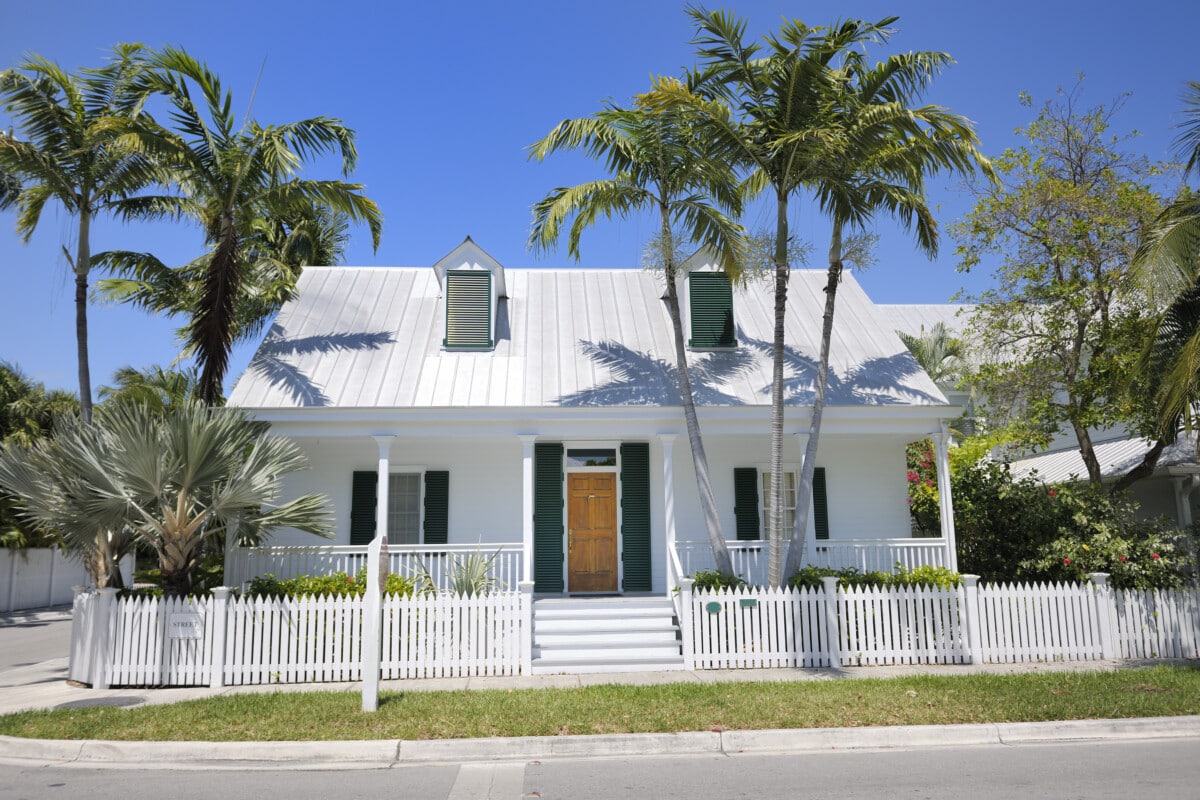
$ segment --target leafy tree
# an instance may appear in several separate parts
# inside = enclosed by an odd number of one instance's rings
[[[147,122],[127,138],[130,144],[162,165],[158,180],[178,192],[131,199],[117,206],[124,215],[191,220],[202,227],[208,252],[188,267],[200,270],[200,290],[190,311],[187,338],[198,359],[200,394],[209,405],[219,402],[230,349],[239,335],[239,301],[243,300],[248,272],[262,269],[265,261],[257,258],[253,245],[262,243],[263,227],[313,215],[316,208],[366,223],[377,248],[383,219],[376,204],[361,193],[362,185],[336,180],[314,180],[297,176],[304,161],[330,153],[340,156],[344,176],[353,171],[357,158],[354,133],[337,119],[319,117],[268,127],[249,119],[238,125],[232,110],[232,97],[208,67],[180,49],[166,48],[149,56],[149,69],[140,75],[136,90],[145,95],[161,95],[171,104],[172,130]],[[118,266],[124,271],[163,265],[154,258],[139,259],[127,254]],[[168,309],[180,306],[173,295],[162,303]],[[193,100],[193,89],[201,96],[200,108]],[[180,281],[191,287],[187,274]]]
[[[0,451],[0,483],[20,498],[20,513],[61,530],[68,547],[107,568],[107,574],[97,566],[96,581],[102,586],[111,581],[119,555],[138,539],[157,553],[165,595],[184,596],[192,592],[194,574],[207,544],[226,536],[231,520],[237,520],[240,540],[259,540],[277,527],[291,527],[325,536],[330,536],[325,498],[308,494],[280,505],[280,477],[308,466],[305,457],[294,442],[267,434],[268,424],[253,421],[241,410],[212,408],[189,402],[163,416],[144,405],[120,404],[102,409],[92,425],[70,424],[29,451],[7,444]]]
[[[710,141],[699,137],[694,116],[682,110],[623,109],[612,105],[591,117],[564,121],[531,148],[531,157],[540,160],[561,149],[583,149],[594,159],[604,161],[612,177],[575,186],[556,188],[534,206],[534,222],[530,235],[530,246],[542,250],[558,241],[563,223],[574,217],[568,240],[568,253],[578,259],[581,231],[600,217],[625,217],[644,210],[657,214],[659,225],[657,248],[666,285],[666,303],[672,326],[677,374],[702,511],[717,570],[724,575],[734,574],[712,487],[689,372],[679,303],[677,239],[714,248],[725,273],[738,281],[744,260],[741,228],[724,212],[740,213],[741,201],[732,171]]]
[[[1146,160],[1121,150],[1123,141],[1109,130],[1122,101],[1081,111],[1079,85],[1044,104],[1036,120],[1022,131],[1029,144],[1006,151],[996,162],[1002,183],[986,190],[976,189],[976,206],[955,230],[961,271],[972,270],[990,256],[1000,257],[995,286],[970,300],[979,305],[971,321],[972,340],[988,343],[976,381],[991,427],[1004,429],[1011,441],[1025,447],[1045,447],[1063,426],[1075,433],[1090,481],[1099,486],[1102,477],[1089,430],[1127,423],[1149,435],[1160,434],[1159,446],[1148,455],[1154,460],[1173,431],[1160,431],[1147,421],[1145,378],[1135,366],[1147,326],[1145,298],[1124,287],[1140,235],[1158,212],[1158,200],[1147,183],[1155,170]]]
[[[143,51],[139,45],[117,45],[107,65],[71,75],[56,64],[35,54],[17,68],[0,72],[0,104],[12,118],[20,135],[0,135],[0,208],[17,205],[17,232],[27,241],[34,234],[46,204],[55,200],[78,222],[74,255],[62,247],[74,274],[76,338],[80,405],[83,420],[91,421],[92,399],[88,346],[87,307],[89,274],[92,266],[91,227],[96,216],[111,210],[116,202],[143,190],[155,178],[150,160],[122,145],[120,136],[129,130],[133,81],[143,68]]]

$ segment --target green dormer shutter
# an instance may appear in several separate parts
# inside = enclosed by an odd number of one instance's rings
[[[737,343],[734,325],[732,303],[732,288],[728,276],[721,272],[696,272],[689,273],[689,304],[691,323],[691,337],[687,345],[696,348],[714,348],[735,347]]]
[[[445,272],[446,322],[446,334],[443,345],[448,348],[466,348],[487,349],[495,346],[491,337],[492,319],[491,273],[483,270],[464,270]]]

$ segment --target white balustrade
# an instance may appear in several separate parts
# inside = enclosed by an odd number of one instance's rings
[[[438,545],[389,545],[389,572],[414,579],[427,573],[440,592],[449,590],[454,575],[468,559],[481,558],[489,561],[488,574],[498,589],[515,590],[522,579],[522,545],[518,543],[486,544],[473,543]],[[321,575],[338,572],[354,575],[366,566],[367,546],[336,545],[307,547],[286,546],[238,548],[231,552],[226,568],[226,584],[238,587],[255,577],[272,574],[281,579],[304,575]]]

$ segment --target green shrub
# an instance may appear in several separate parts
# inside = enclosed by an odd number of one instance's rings
[[[693,590],[733,589],[746,586],[746,582],[739,576],[723,574],[715,570],[701,570],[689,576],[694,582]]]
[[[897,564],[897,573],[891,574],[879,571],[861,571],[856,568],[833,569],[809,565],[799,570],[789,581],[789,587],[814,590],[822,588],[822,577],[836,577],[840,588],[880,587],[899,586],[937,586],[941,588],[951,588],[961,584],[961,579],[958,573],[943,567],[923,566],[909,570]]]
[[[332,597],[360,597],[364,595],[366,586],[366,570],[362,569],[353,577],[344,572],[337,572],[320,576],[303,575],[282,580],[269,573],[251,580],[242,595],[282,598],[293,598],[305,596]],[[415,586],[415,581],[396,574],[389,574],[384,593],[388,595],[412,596]]]

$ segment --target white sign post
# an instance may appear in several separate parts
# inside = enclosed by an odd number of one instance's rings
[[[389,571],[388,544],[385,536],[377,536],[368,547],[367,570],[363,612],[363,636],[361,652],[362,696],[362,711],[367,712],[377,711],[380,676],[382,611],[382,597]]]

